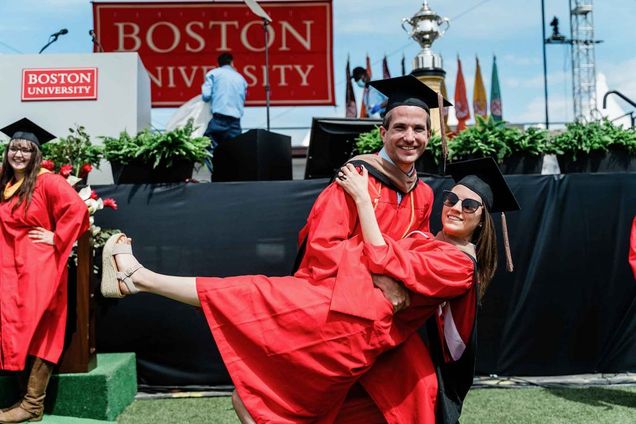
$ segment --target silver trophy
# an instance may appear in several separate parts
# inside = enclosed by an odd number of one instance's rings
[[[414,59],[414,69],[443,69],[442,56],[431,51],[431,46],[434,41],[444,35],[450,26],[450,22],[448,18],[439,16],[429,8],[428,1],[425,0],[421,9],[411,18],[403,18],[402,23],[402,27],[408,34],[412,38],[423,48]],[[404,24],[408,24],[412,27],[409,30]]]

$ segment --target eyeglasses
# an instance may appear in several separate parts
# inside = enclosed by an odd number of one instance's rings
[[[468,198],[460,199],[456,194],[451,191],[445,190],[442,195],[443,203],[446,207],[451,207],[456,206],[457,202],[461,200],[462,211],[466,213],[472,214],[476,212],[478,208],[483,206],[483,204],[477,200]]]
[[[31,155],[33,153],[34,149],[24,148],[12,146],[10,147],[9,148],[9,152],[10,152],[15,155],[16,154],[19,152],[20,152],[25,156]]]

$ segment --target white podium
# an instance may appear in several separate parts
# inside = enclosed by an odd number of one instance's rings
[[[26,116],[60,138],[69,135],[68,129],[78,124],[83,125],[94,144],[101,144],[100,136],[118,136],[120,132],[126,130],[132,135],[150,126],[151,118],[150,79],[137,53],[89,53],[81,54],[5,55],[0,55],[0,108],[0,127]],[[96,184],[113,183],[109,164],[105,162],[89,175],[89,183]]]

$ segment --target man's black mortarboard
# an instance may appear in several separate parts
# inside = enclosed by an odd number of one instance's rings
[[[447,164],[447,174],[450,174],[456,183],[463,185],[480,195],[490,212],[501,212],[519,210],[520,208],[512,192],[507,184],[494,159],[490,158],[483,158],[452,163]]]
[[[386,113],[392,109],[399,106],[417,106],[427,110],[439,107],[438,100],[438,93],[433,90],[415,77],[411,75],[407,75],[398,77],[372,81],[368,83],[387,97]],[[443,106],[453,106],[448,100],[443,99]]]
[[[513,271],[513,266],[506,220],[504,212],[519,210],[520,207],[493,158],[483,158],[452,163],[447,164],[447,174],[450,174],[456,183],[465,186],[479,195],[490,212],[501,212],[501,218],[507,266],[508,271]]]
[[[39,146],[57,137],[39,126],[27,118],[25,117],[5,127],[0,129],[0,131],[10,137],[11,140],[22,139],[30,141]]]

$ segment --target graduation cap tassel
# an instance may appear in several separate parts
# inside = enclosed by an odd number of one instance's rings
[[[443,159],[443,173],[446,174],[446,165],[448,154],[448,149],[446,135],[446,131],[444,117],[444,101],[443,97],[441,93],[437,93],[438,108],[439,112],[440,124],[440,130],[441,140]]]
[[[508,272],[512,272],[514,270],[509,239],[508,229],[505,214],[503,211],[501,214],[501,222],[503,235],[503,239],[506,258],[506,268]]]

